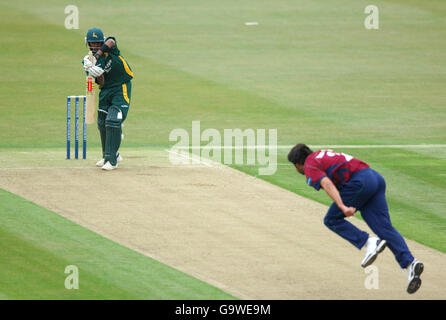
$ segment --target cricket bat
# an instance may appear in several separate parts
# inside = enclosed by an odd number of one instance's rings
[[[86,79],[86,114],[85,118],[87,124],[93,124],[95,121],[95,88],[96,84],[94,79],[89,73]],[[89,51],[89,59],[93,62],[94,60],[92,51]]]

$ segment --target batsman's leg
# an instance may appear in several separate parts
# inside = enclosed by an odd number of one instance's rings
[[[105,158],[104,156],[105,162],[109,161],[111,165],[116,166],[117,164],[117,152],[120,146],[121,140],[121,125],[123,117],[122,112],[117,106],[111,106],[108,111],[105,123],[106,131]]]
[[[98,119],[97,121],[98,127],[100,134],[102,149],[102,157],[104,160],[105,156],[106,136],[106,117],[108,113],[107,111],[100,109],[98,111]]]
[[[107,142],[107,144],[111,150],[105,153],[113,153],[114,151],[114,156],[110,156],[113,161],[116,156],[117,163],[123,159],[119,153],[119,149],[123,138],[122,130],[123,124],[127,116],[129,110],[132,90],[132,85],[131,81],[121,85],[121,87],[114,89],[111,99],[111,104],[114,108],[112,113],[114,114],[109,115],[108,120],[110,123],[109,127],[114,129],[108,129],[110,132],[113,131],[113,137],[110,138],[110,146]],[[119,121],[119,127],[117,126]],[[115,162],[110,162],[113,164]]]

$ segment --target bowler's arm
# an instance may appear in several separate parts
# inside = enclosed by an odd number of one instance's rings
[[[347,217],[350,216],[354,215],[357,209],[353,207],[349,207],[345,206],[338,190],[334,184],[328,177],[324,177],[320,182],[321,186],[324,190],[332,199],[338,207]]]

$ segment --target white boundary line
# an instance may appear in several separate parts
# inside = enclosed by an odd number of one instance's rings
[[[65,169],[70,169],[70,170],[74,169],[89,170],[101,172],[104,171],[99,168],[94,166],[87,166],[83,167],[79,166],[50,166],[46,167],[4,167],[0,168],[0,171],[19,170],[42,170]],[[203,168],[203,164],[183,164],[181,165],[167,165],[169,166],[161,165],[155,165],[155,167],[160,168]],[[149,168],[154,165],[127,166],[121,168],[124,170],[128,169]]]
[[[309,147],[316,148],[359,148],[357,149],[366,148],[446,148],[446,144],[419,144],[417,145],[339,145],[317,146],[311,146]],[[289,146],[290,148],[294,146]]]
[[[404,145],[399,145],[309,145],[309,147],[314,149],[329,148],[337,149],[344,148],[360,149],[377,148],[432,148],[446,148],[446,144],[428,144],[408,145]],[[294,147],[294,145],[279,145],[275,146],[263,145],[255,146],[213,146],[212,147],[206,146],[195,146],[185,147],[177,146],[173,147],[176,149],[193,150],[206,148],[225,149],[269,149],[273,148],[282,149],[290,149]],[[166,151],[170,152],[168,148]]]

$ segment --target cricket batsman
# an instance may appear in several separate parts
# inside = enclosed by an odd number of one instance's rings
[[[298,144],[291,149],[288,155],[288,159],[296,168],[298,172],[306,176],[307,184],[317,190],[323,189],[334,201],[330,207],[324,219],[324,225],[359,249],[365,247],[366,253],[361,265],[365,268],[374,262],[378,254],[384,250],[387,245],[392,252],[401,268],[408,270],[408,279],[407,292],[411,294],[416,292],[421,285],[420,276],[424,268],[424,264],[413,257],[404,239],[396,229],[392,226],[385,196],[386,184],[384,178],[376,171],[371,168],[368,164],[349,155],[328,150],[321,150],[313,152],[306,144]],[[346,220],[346,218],[354,215],[359,210],[365,222],[378,237],[369,235]]]
[[[100,134],[102,147],[102,159],[97,162],[96,166],[100,167],[104,170],[113,170],[118,168],[118,163],[123,159],[118,151],[121,143],[122,133],[122,124],[126,119],[130,105],[133,73],[128,63],[121,55],[115,37],[109,37],[105,38],[103,32],[98,28],[91,28],[87,33],[85,38],[86,44],[93,53],[93,61],[91,61],[88,55],[83,58],[83,66],[86,72],[93,76],[100,89],[97,122]]]

